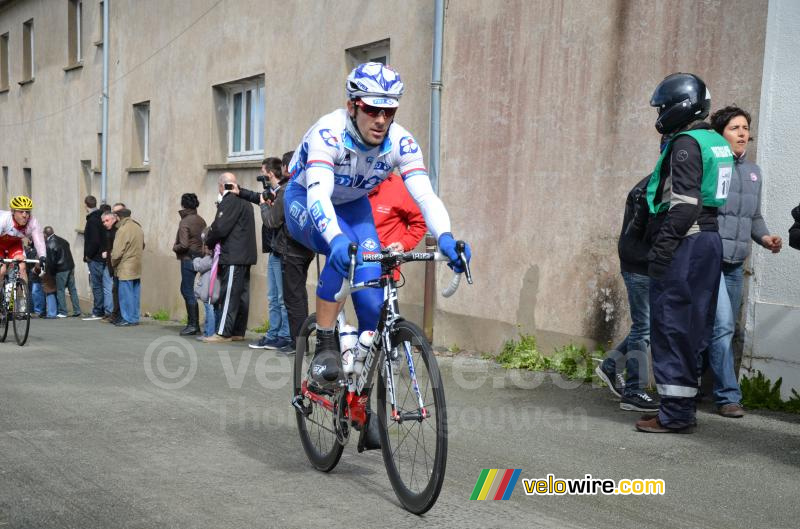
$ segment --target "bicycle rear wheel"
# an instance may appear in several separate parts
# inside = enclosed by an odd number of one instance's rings
[[[30,303],[28,287],[26,281],[18,277],[16,281],[16,285],[12,292],[13,302],[13,324],[15,337],[17,344],[21,346],[25,344],[28,338],[30,323]]]
[[[429,510],[437,500],[443,483],[447,456],[447,423],[444,390],[437,362],[430,345],[421,330],[412,323],[402,320],[395,323],[392,338],[392,354],[396,352],[395,359],[382,364],[378,385],[378,410],[382,453],[389,479],[398,498],[406,509],[415,514],[421,514]],[[393,415],[387,381],[389,365],[392,365],[396,409]],[[420,396],[424,405],[420,409],[419,400]],[[419,391],[418,397],[414,381]]]
[[[313,399],[302,393],[307,384],[309,366],[315,352],[316,330],[316,314],[311,314],[304,323],[298,340],[294,366],[293,403],[296,410],[297,425],[302,445],[309,460],[316,469],[325,472],[331,471],[338,463],[343,451],[343,445],[338,441],[336,410],[340,404],[334,396],[321,396],[329,405],[322,401]]]

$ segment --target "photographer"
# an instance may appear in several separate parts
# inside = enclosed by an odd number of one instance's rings
[[[262,227],[262,247],[264,253],[269,253],[266,275],[267,279],[269,314],[269,329],[263,337],[256,342],[249,344],[250,348],[262,348],[282,350],[290,347],[289,321],[283,298],[282,257],[281,253],[275,249],[274,241],[276,230],[267,225],[266,216],[270,206],[275,197],[275,191],[286,181],[282,179],[281,160],[274,157],[263,159],[261,167],[261,175],[256,179],[263,184],[264,190],[260,193],[241,188],[237,188],[232,191],[243,199],[259,205],[264,223]]]

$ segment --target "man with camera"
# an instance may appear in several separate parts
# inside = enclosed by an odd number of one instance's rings
[[[220,196],[215,219],[209,228],[206,243],[210,248],[220,242],[221,250],[219,262],[221,289],[218,303],[221,307],[220,317],[215,335],[203,339],[208,343],[217,343],[244,340],[249,309],[249,288],[250,266],[257,262],[257,252],[255,238],[255,225],[252,207],[230,192],[236,188],[236,176],[232,173],[226,172],[219,176],[218,185]]]
[[[261,174],[257,178],[264,188],[260,193],[236,186],[231,192],[245,200],[259,205],[263,222],[262,229],[262,245],[264,253],[269,253],[266,275],[267,279],[268,299],[269,310],[268,315],[269,327],[263,338],[248,345],[252,348],[276,349],[286,352],[293,349],[290,345],[289,321],[283,297],[282,262],[282,254],[276,250],[274,242],[277,230],[269,226],[266,220],[277,192],[284,182],[281,169],[281,160],[274,157],[263,159],[261,167]]]

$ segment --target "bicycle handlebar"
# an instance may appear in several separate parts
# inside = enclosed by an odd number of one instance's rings
[[[39,260],[35,259],[26,259],[22,260],[10,259],[3,258],[5,259],[1,259],[2,263],[8,264],[15,263],[22,263],[22,262],[35,265],[39,264]]]
[[[392,252],[390,253],[366,253],[362,255],[362,261],[367,262],[393,263],[400,264],[413,261],[450,261],[449,257],[439,252]],[[350,261],[350,266],[347,279],[343,283],[341,289],[333,296],[338,303],[347,298],[352,292],[377,285],[374,280],[354,284],[354,278],[356,263],[356,254],[359,246],[355,243],[350,243],[348,250]],[[473,283],[468,262],[465,255],[465,241],[457,241],[456,249],[464,266],[464,275],[466,275],[468,284]],[[447,298],[453,295],[459,287],[462,273],[455,271],[449,284],[441,292],[442,296]]]

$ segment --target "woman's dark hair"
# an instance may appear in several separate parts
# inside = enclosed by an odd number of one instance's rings
[[[196,209],[199,205],[199,201],[197,196],[193,193],[184,193],[181,198],[181,207],[185,209]]]
[[[747,111],[735,106],[727,106],[713,113],[710,118],[710,123],[712,127],[717,133],[722,134],[725,128],[732,119],[738,116],[741,116],[745,118],[749,127],[751,123],[751,116]]]

